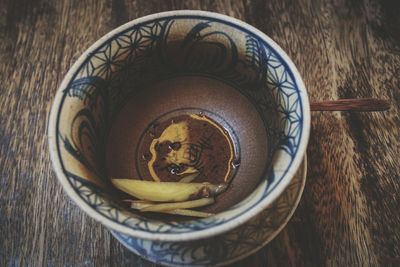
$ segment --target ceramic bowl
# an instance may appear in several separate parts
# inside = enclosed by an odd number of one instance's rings
[[[309,104],[306,90],[298,72],[293,63],[277,44],[260,31],[245,23],[230,17],[210,12],[182,10],[155,14],[132,21],[110,32],[95,43],[79,58],[66,75],[56,95],[50,115],[48,131],[51,158],[57,177],[70,198],[89,215],[112,230],[136,238],[169,242],[178,242],[209,238],[234,229],[258,215],[280,195],[292,180],[304,156],[308,140],[310,124]],[[116,196],[109,177],[141,177],[137,148],[145,131],[160,119],[192,112],[199,112],[211,117],[228,130],[235,143],[235,148],[240,156],[240,165],[224,199],[218,202],[216,215],[202,219],[180,220],[167,220],[137,214],[126,208]],[[257,180],[256,186],[250,186],[249,179]]]
[[[289,185],[279,197],[270,205],[260,213],[242,225],[228,232],[210,238],[186,242],[173,242],[155,241],[135,238],[115,231],[111,231],[112,235],[128,249],[134,253],[152,262],[167,266],[224,266],[240,260],[258,251],[279,234],[289,221],[298,205],[302,195],[306,180],[307,166],[307,161],[305,156],[302,164]]]

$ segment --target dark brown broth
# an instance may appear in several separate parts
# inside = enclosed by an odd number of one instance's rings
[[[239,161],[235,159],[233,143],[227,131],[222,128],[217,122],[204,115],[192,114],[194,115],[180,115],[159,123],[151,125],[145,134],[139,148],[139,170],[144,180],[168,181],[172,181],[176,182],[190,175],[197,177],[191,182],[209,182],[213,184],[217,184],[228,183],[233,175]]]

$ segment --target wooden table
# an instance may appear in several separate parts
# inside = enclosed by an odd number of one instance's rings
[[[391,111],[379,113],[313,112],[312,117],[312,130],[308,152],[309,157],[308,178],[303,198],[293,218],[279,236],[258,253],[235,265],[238,266],[355,266],[400,265],[400,259],[400,77],[400,10],[398,1],[291,1],[153,1],[145,0],[73,1],[15,0],[1,3],[0,8],[0,187],[0,266],[154,266],[131,253],[117,242],[104,227],[87,216],[65,195],[52,170],[47,150],[46,125],[49,109],[58,86],[70,66],[89,45],[112,29],[125,22],[147,14],[174,9],[199,9],[220,12],[243,20],[255,26],[275,40],[293,59],[304,79],[311,101],[358,97],[376,97],[392,100]]]

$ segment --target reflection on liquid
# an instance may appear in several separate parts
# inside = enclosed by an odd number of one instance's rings
[[[214,184],[227,183],[233,175],[235,170],[240,165],[240,160],[235,157],[233,143],[227,131],[222,128],[217,122],[202,114],[191,114],[189,115],[180,115],[166,121],[155,124],[150,127],[144,138],[145,139],[140,150],[142,154],[142,166],[147,165],[145,169],[150,177],[156,181],[180,181],[185,178],[192,177],[194,182],[209,182]]]

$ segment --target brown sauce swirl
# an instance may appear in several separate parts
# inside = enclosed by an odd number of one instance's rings
[[[168,181],[179,182],[208,182],[214,184],[224,184],[229,183],[234,174],[239,161],[235,158],[234,147],[232,140],[227,131],[216,122],[207,116],[201,114],[177,115],[171,119],[151,125],[145,134],[139,148],[139,168],[143,179],[150,180],[167,182]]]

